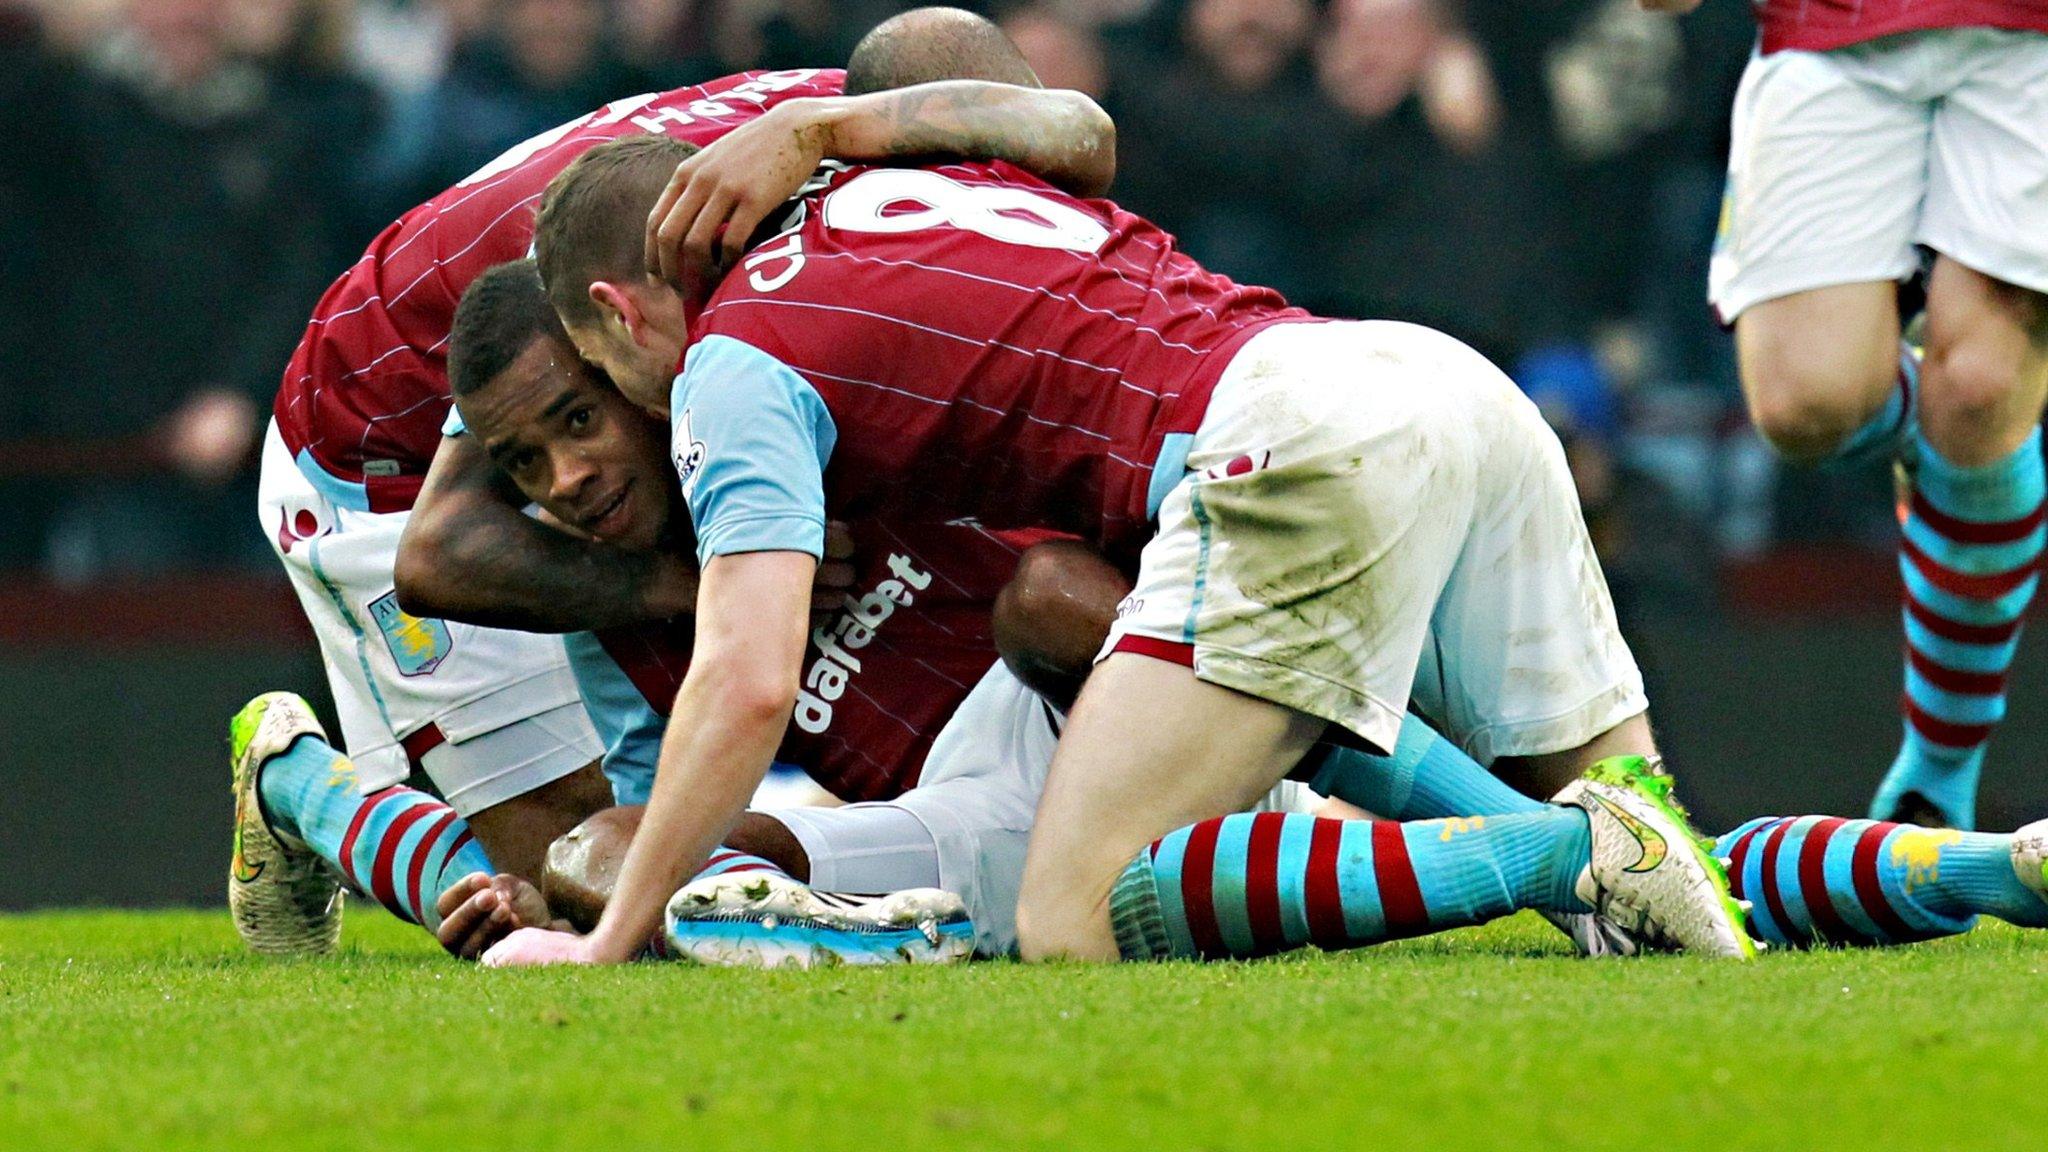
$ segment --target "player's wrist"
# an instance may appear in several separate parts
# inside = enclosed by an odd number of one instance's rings
[[[874,158],[865,154],[848,154],[849,147],[858,141],[851,138],[858,134],[847,131],[849,122],[857,117],[857,107],[851,99],[844,97],[820,97],[786,102],[781,108],[796,108],[801,120],[797,130],[799,137],[823,158],[846,160],[858,160]]]

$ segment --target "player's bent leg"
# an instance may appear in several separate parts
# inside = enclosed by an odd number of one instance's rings
[[[1743,392],[1756,428],[1781,454],[1803,463],[1817,463],[1850,446],[1861,430],[1889,427],[1898,421],[1887,409],[1899,391],[1899,324],[1896,286],[1890,280],[1836,285],[1796,292],[1748,306],[1734,322]]]
[[[637,806],[619,806],[599,811],[549,844],[538,885],[554,915],[567,919],[578,931],[593,931],[605,908],[645,808]],[[765,813],[744,812],[720,849],[715,852],[697,878],[733,871],[777,870],[798,880],[808,880],[808,865],[801,846],[783,822]]]
[[[1595,764],[1616,756],[1637,756],[1656,761],[1659,757],[1648,715],[1644,712],[1629,717],[1583,744],[1559,751],[1523,756],[1504,756],[1495,762],[1494,771],[1527,795],[1545,797],[1555,796]]]
[[[1545,806],[1540,812],[1405,824],[1268,815],[1207,821],[1175,832],[1133,857],[1111,897],[1119,948],[1127,958],[1253,956],[1309,944],[1342,949],[1482,922],[1526,907],[1569,916],[1604,911],[1649,940],[1722,957],[1750,955],[1739,912],[1711,859],[1702,852],[1639,758],[1606,762],[1574,787],[1565,806]]]
[[[2017,450],[2039,423],[2048,389],[2048,296],[1988,276],[1946,256],[1938,256],[1929,278],[1921,424],[1927,441],[1945,460],[1962,467],[1981,467],[2002,460]]]
[[[250,702],[231,725],[235,755],[236,851],[230,878],[230,902],[240,934],[258,951],[305,954],[331,950],[339,925],[340,900],[336,876],[402,918],[433,928],[438,895],[463,875],[492,868],[464,821],[450,807],[423,793],[397,786],[362,795],[352,761],[330,746],[305,701],[286,693],[271,693]],[[320,893],[333,897],[322,907]]]
[[[541,876],[550,845],[592,816],[613,806],[613,790],[599,763],[593,762],[574,772],[470,815],[467,823],[499,871],[535,880]]]
[[[1974,823],[1976,788],[1991,734],[2006,712],[2005,677],[2016,651],[2022,618],[2035,593],[2043,544],[2044,477],[2038,423],[2048,386],[2048,307],[2039,295],[1999,283],[1942,256],[1931,277],[1920,431],[1900,554],[1907,650],[1902,746],[1872,805],[1872,816],[1968,828]]]
[[[1730,860],[1729,877],[1736,895],[1753,903],[1750,930],[1760,940],[1791,947],[1896,945],[1969,931],[1978,915],[1991,915],[2023,927],[2048,927],[2048,885],[2042,867],[2048,823],[2033,825],[2012,834],[1973,833],[1884,822],[1810,816],[1752,819],[1718,839],[1715,851]]]
[[[1120,958],[1108,908],[1111,889],[1138,852],[1175,829],[1253,805],[1300,760],[1323,730],[1324,722],[1256,698],[1197,680],[1190,667],[1120,651],[1109,656],[1087,680],[1054,757],[1028,848],[1016,915],[1020,952],[1027,962],[1062,957],[1097,960]]]
[[[1319,794],[1348,803],[1378,818],[1397,821],[1512,814],[1539,811],[1546,805],[1500,780],[1417,715],[1404,716],[1395,749],[1387,756],[1325,741],[1293,775]]]

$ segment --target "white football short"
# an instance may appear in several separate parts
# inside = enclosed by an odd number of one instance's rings
[[[1904,279],[1917,268],[1922,245],[1992,277],[2048,293],[2048,35],[1983,28],[1953,28],[1915,32],[1823,52],[1786,50],[1751,58],[1734,103],[1728,180],[1710,272],[1709,300],[1727,324],[1755,303],[1825,286]]]
[[[366,793],[405,781],[416,761],[454,809],[464,818],[552,782],[598,760],[603,751],[587,717],[560,638],[413,617],[399,609],[394,590],[394,560],[407,513],[373,513],[342,505],[348,493],[333,480],[318,486],[294,462],[273,423],[263,449],[258,508],[262,529],[281,559],[317,637],[341,722],[342,738]]]
[[[963,701],[932,746],[917,787],[892,801],[827,808],[782,809],[771,813],[791,830],[810,858],[812,885],[825,890],[879,892],[914,887],[939,887],[960,895],[974,921],[977,954],[1007,956],[1016,949],[1015,913],[1028,840],[1063,718],[998,662]],[[1313,811],[1322,799],[1305,786],[1290,781],[1276,788],[1258,810]]]
[[[1412,691],[1442,730],[1481,761],[1573,749],[1647,707],[1640,672],[1621,634],[1560,444],[1530,401],[1487,359],[1450,337],[1420,326],[1389,321],[1275,325],[1245,343],[1222,375],[1187,459],[1188,474],[1160,506],[1158,532],[1142,553],[1138,579],[1105,646],[1188,660],[1199,677],[1341,725],[1381,750],[1393,748]]]

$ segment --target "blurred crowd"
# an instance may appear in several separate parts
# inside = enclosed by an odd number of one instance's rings
[[[11,249],[0,271],[0,489],[10,513],[0,563],[70,581],[159,569],[270,563],[254,528],[252,460],[279,373],[318,294],[387,222],[520,140],[617,97],[745,69],[839,64],[865,29],[905,6],[888,0],[0,0],[0,229]],[[1326,314],[1412,319],[1447,329],[1496,358],[1540,401],[1571,447],[1586,498],[1615,551],[1632,546],[1616,502],[1648,501],[1661,547],[1753,550],[1779,530],[1770,461],[1740,430],[1729,349],[1703,304],[1704,268],[1718,208],[1728,102],[1754,33],[1745,3],[1713,0],[1684,22],[1643,15],[1623,0],[1026,0],[981,7],[1005,26],[1047,83],[1093,93],[1120,123],[1119,201],[1174,231],[1206,263]]]

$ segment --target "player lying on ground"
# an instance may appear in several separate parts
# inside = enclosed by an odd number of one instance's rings
[[[361,799],[320,804],[305,820],[354,833],[341,863],[349,882],[407,918],[431,924],[442,883],[486,863],[533,875],[548,842],[615,796],[596,765],[602,748],[585,715],[559,639],[509,628],[557,631],[687,615],[694,601],[695,567],[542,531],[516,514],[470,498],[489,466],[439,431],[448,407],[444,354],[457,295],[482,269],[525,252],[531,237],[531,209],[549,177],[593,143],[630,132],[664,132],[702,144],[754,119],[809,148],[860,156],[945,150],[1011,157],[1087,193],[1105,187],[1113,167],[1113,127],[1084,97],[994,85],[938,85],[899,95],[806,105],[804,114],[765,117],[792,96],[837,93],[839,73],[803,70],[725,78],[698,87],[622,101],[520,146],[392,225],[322,299],[286,375],[266,449],[260,514],[316,628],[351,757],[306,739],[266,775],[277,813],[333,780],[357,789]],[[237,783],[237,833],[229,896],[245,938],[260,951],[319,952],[332,947],[340,924],[332,879],[273,854],[252,770]],[[921,10],[893,19],[862,41],[852,60],[854,89],[868,91],[962,75],[1035,84],[1013,47],[986,21],[952,10]],[[426,772],[450,803],[399,786],[410,768]],[[468,625],[441,620],[481,601]]]
[[[1972,827],[1985,750],[2006,709],[2006,682],[2042,556],[2044,475],[2040,426],[2048,382],[2048,201],[2042,185],[2048,122],[2038,98],[2048,83],[2048,11],[2030,0],[1938,0],[1873,8],[1846,0],[1767,0],[1757,6],[1762,38],[1735,99],[1727,188],[1711,269],[1710,300],[1735,333],[1745,395],[1756,427],[1785,456],[1805,462],[1876,455],[1900,461],[1910,484],[1900,554],[1906,647],[1902,747],[1871,804],[1872,817]],[[1928,251],[1925,366],[1899,354],[1898,284],[1919,270]],[[1651,10],[1690,11],[1700,0],[1642,0]]]
[[[623,541],[667,540],[674,535],[672,478],[655,427],[574,358],[527,261],[487,271],[466,294],[455,325],[451,376],[472,436],[517,479],[519,497],[573,522],[578,505],[607,504],[614,491],[652,492],[614,532]],[[1889,943],[1957,929],[1979,910],[2038,925],[2048,907],[2024,882],[2041,874],[2039,836],[1955,839],[1952,835],[1813,818],[1797,823],[1753,822],[1721,839],[1720,850],[1743,862],[1769,909],[1757,921],[1764,938],[1795,944],[1830,938]],[[899,803],[937,828],[959,829],[991,814],[999,818],[974,851],[948,860],[925,844],[881,851],[892,833],[875,805],[822,813],[841,828],[873,818],[880,826],[861,851],[888,858],[863,873],[875,890],[912,885],[938,885],[966,897],[986,953],[991,936],[1007,946],[1024,831],[1052,746],[1044,714],[1005,676],[983,684],[950,721],[932,760],[949,765],[963,740],[1007,753],[1008,765],[973,777],[942,766]],[[1108,634],[1129,582],[1072,542],[1050,542],[1027,551],[998,603],[994,632],[1005,636],[1004,657],[1063,707]],[[1395,818],[1486,817],[1539,810],[1413,716],[1405,718],[1393,759],[1332,747],[1319,752],[1296,773],[1320,790]],[[550,904],[579,928],[596,923],[639,814],[617,809],[594,819],[552,852],[546,877]],[[533,890],[478,876],[450,891],[476,893],[444,920],[443,941],[468,956],[509,926],[550,920]],[[741,885],[698,883],[671,904],[672,941],[683,955],[729,958],[734,918],[762,914]],[[1249,908],[1227,903],[1214,926],[1174,922],[1174,954],[1219,954],[1211,936],[1249,934]],[[1424,870],[1427,911],[1437,926],[1458,922],[1457,902],[1504,903],[1511,898],[1482,882],[1457,888]],[[1000,809],[927,809],[920,800],[996,787],[1005,775],[1017,782]],[[1780,891],[1772,878],[1782,857],[1789,873],[1825,885],[1829,899],[1808,908],[1805,890]],[[1184,909],[1187,889],[1216,888],[1218,877],[1181,869]],[[974,578],[928,553],[917,564]],[[867,680],[868,690],[887,692],[895,676]],[[1286,815],[1251,817],[1285,830]],[[1438,838],[1459,833],[1447,823],[1433,830]],[[971,620],[955,617],[950,626],[971,632]],[[956,548],[978,536],[943,539]]]
[[[1507,378],[1455,340],[1408,324],[1316,322],[1269,292],[1232,285],[1177,253],[1169,236],[1104,201],[1077,201],[1005,164],[836,171],[697,308],[649,272],[641,223],[687,150],[648,138],[594,149],[549,187],[535,235],[542,277],[577,346],[640,404],[666,409],[702,565],[696,658],[679,695],[649,806],[604,919],[588,938],[521,931],[492,950],[502,962],[615,961],[632,956],[676,887],[707,857],[765,770],[798,684],[807,590],[828,506],[858,517],[887,509],[1073,531],[1118,561],[1138,555],[1138,583],[1064,733],[1034,827],[1018,918],[1025,957],[1155,955],[1170,915],[1153,867],[1158,844],[1265,793],[1331,729],[1372,749],[1391,750],[1432,629],[1449,712],[1490,756],[1578,761],[1654,753],[1638,671],[1619,633],[1555,438]],[[1602,911],[1651,936],[1719,956],[1752,954],[1724,876],[1644,772],[1623,767],[1562,794],[1572,805],[1494,819],[1414,853],[1398,826],[1312,821],[1286,836],[1194,842],[1273,913],[1253,947],[1361,943],[1414,927],[1417,864],[1497,868],[1517,897],[1564,911]]]

